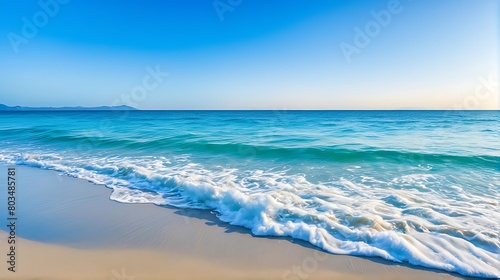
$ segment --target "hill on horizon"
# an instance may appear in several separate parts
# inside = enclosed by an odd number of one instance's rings
[[[10,106],[0,103],[0,111],[104,111],[131,110],[139,110],[133,107],[125,105],[115,106],[104,106],[90,107],[76,106],[54,107],[36,107],[14,106]]]

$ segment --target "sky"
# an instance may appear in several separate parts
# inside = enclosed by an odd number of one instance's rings
[[[0,0],[0,104],[27,106],[94,106],[127,105],[142,109],[266,109],[270,110],[301,109],[500,109],[498,86],[500,0],[316,0],[188,0],[166,1],[24,0]]]

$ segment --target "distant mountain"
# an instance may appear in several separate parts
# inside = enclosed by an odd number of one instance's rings
[[[75,107],[34,107],[12,106],[8,106],[0,103],[0,111],[109,111],[132,110],[139,110],[129,106],[124,105],[118,106],[109,106],[89,107],[83,107],[79,106]]]

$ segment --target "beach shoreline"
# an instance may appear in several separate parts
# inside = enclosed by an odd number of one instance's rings
[[[192,210],[158,206],[151,204],[124,204],[109,200],[111,190],[101,185],[96,185],[80,179],[60,175],[56,172],[23,166],[15,166],[18,180],[18,207],[19,225],[17,234],[18,244],[18,270],[14,273],[8,271],[5,262],[0,269],[0,278],[5,279],[201,279],[421,279],[474,279],[454,273],[390,262],[382,259],[329,254],[305,242],[287,238],[253,236],[249,230],[219,221],[215,215],[205,210]],[[6,251],[6,228],[3,224],[1,234],[1,253]],[[0,182],[6,182],[6,166],[0,165]],[[2,204],[7,205],[2,196]]]

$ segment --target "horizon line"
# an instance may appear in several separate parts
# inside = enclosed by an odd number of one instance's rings
[[[81,112],[96,111],[500,111],[500,109],[140,109],[131,107],[132,109],[67,109],[62,109],[65,107],[53,107],[52,111],[51,107],[45,107],[48,109],[28,109],[6,110],[0,110],[0,112],[49,112],[60,111],[66,112],[77,111]],[[46,108],[44,107],[37,107],[40,108]]]

